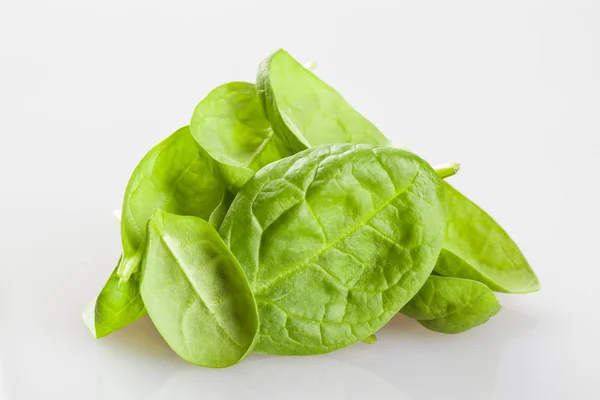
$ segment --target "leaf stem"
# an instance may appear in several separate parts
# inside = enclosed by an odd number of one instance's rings
[[[454,175],[458,172],[460,168],[460,164],[452,162],[448,162],[450,163],[446,163],[435,166],[434,169],[439,176],[443,179]]]

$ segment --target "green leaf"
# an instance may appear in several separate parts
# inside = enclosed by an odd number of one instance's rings
[[[90,303],[84,312],[84,320],[91,332],[96,338],[100,338],[120,329],[147,314],[139,291],[139,281],[137,273],[132,275],[129,280],[120,283],[117,273],[117,268],[115,268],[107,282],[96,299]]]
[[[495,291],[511,293],[526,293],[539,290],[540,286],[539,281],[526,259],[516,244],[501,227],[488,214],[451,186],[445,182],[447,211],[447,230],[445,243],[435,269],[440,275],[469,279],[482,282]]]
[[[415,319],[426,328],[438,332],[452,334],[463,332],[486,322],[500,310],[500,306],[493,292],[485,285],[479,282],[465,279],[446,277],[431,275],[419,292],[406,305],[401,312],[411,318]]]
[[[179,216],[156,210],[148,225],[148,244],[142,271],[141,293],[150,317],[160,333],[172,349],[187,362],[209,367],[226,367],[241,361],[251,349],[258,330],[258,318],[255,301],[245,276],[237,261],[211,225],[200,218]]]
[[[276,354],[315,354],[329,352],[363,340],[383,326],[417,292],[432,271],[443,241],[445,224],[442,181],[430,166],[414,154],[393,148],[364,145],[334,145],[313,148],[269,165],[261,170],[239,192],[224,220],[220,233],[246,273],[256,298],[261,322],[260,338],[256,348],[257,352]]]
[[[220,202],[223,196],[225,185],[213,161],[200,147],[191,135],[188,127],[183,127],[153,148],[141,161],[135,169],[127,186],[122,208],[121,235],[123,250],[123,258],[118,267],[118,275],[125,281],[141,264],[147,222],[155,209],[160,208],[168,212],[180,215],[189,215],[207,219]]]
[[[375,127],[346,103],[340,95],[297,62],[286,51],[280,50],[264,61],[259,68],[257,83],[262,105],[276,133],[286,139],[289,146],[297,150],[330,142],[386,144],[387,140]],[[435,270],[444,275],[479,280],[498,292],[525,293],[539,290],[539,281],[519,249],[502,228],[486,213],[446,183],[447,192],[448,222],[447,239]],[[452,176],[458,169],[458,164],[449,164],[439,170],[443,177]]]
[[[299,151],[318,145],[338,143],[355,143],[385,145],[390,143],[378,129],[346,102],[340,94],[295,60],[285,51],[279,50],[262,62],[257,75],[257,85],[259,97],[264,111],[274,130],[290,148]]]
[[[232,82],[220,86],[213,90],[197,106],[193,114],[190,129],[193,136],[200,145],[218,164],[222,175],[235,192],[262,167],[274,161],[291,155],[292,151],[274,134],[268,121],[264,116],[256,92],[256,87],[253,83],[237,82]]]
[[[218,232],[228,211],[235,197],[235,195],[228,190],[225,190],[222,198],[219,204],[211,214],[208,221]]]

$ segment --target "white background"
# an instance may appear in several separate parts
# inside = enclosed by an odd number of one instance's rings
[[[598,1],[345,1],[333,2],[197,1],[186,5],[149,1],[0,1],[0,399],[284,399],[599,399],[599,272],[600,42],[600,7]],[[543,290],[531,295],[499,296],[504,309],[486,325],[460,335],[435,334],[400,316],[381,330],[377,345],[358,344],[329,355],[310,357],[251,357],[229,370],[211,370],[187,364],[171,352],[147,318],[102,340],[93,340],[80,318],[82,308],[102,287],[120,253],[119,230],[111,211],[119,206],[131,170],[152,146],[188,121],[195,106],[213,87],[230,80],[253,80],[257,63],[280,46],[302,61],[317,60],[319,73],[389,137],[404,142],[430,162],[459,161],[463,168],[451,182],[493,215],[517,241],[540,277]]]

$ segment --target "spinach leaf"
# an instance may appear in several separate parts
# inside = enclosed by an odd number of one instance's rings
[[[257,82],[258,94],[264,111],[276,134],[293,150],[300,151],[307,148],[324,144],[343,143],[355,143],[385,145],[389,142],[378,129],[348,104],[340,94],[299,63],[283,50],[279,50],[262,62],[258,69]]]
[[[429,329],[437,332],[453,334],[463,332],[486,322],[500,310],[500,306],[493,292],[485,285],[479,282],[463,279],[431,275],[427,280],[416,296],[411,299],[400,312],[417,320],[420,324]]]
[[[445,182],[447,213],[447,231],[443,249],[435,269],[440,274],[446,276],[470,279],[482,282],[495,291],[511,293],[526,293],[539,290],[540,286],[539,281],[522,253],[516,244],[501,227],[488,214],[451,186]]]
[[[275,354],[299,355],[326,353],[365,339],[379,329],[413,297],[432,271],[443,241],[445,225],[442,181],[430,166],[416,155],[399,149],[361,145],[334,145],[313,148],[264,167],[240,190],[224,220],[220,233],[246,273],[257,302],[260,318],[260,338],[254,351]]]
[[[263,166],[292,154],[291,150],[274,133],[264,115],[257,97],[256,87],[253,83],[237,82],[232,82],[220,86],[213,90],[197,106],[193,114],[190,126],[192,135],[200,145],[218,164],[223,177],[235,192]]]
[[[133,274],[126,282],[119,282],[119,278],[116,266],[109,279],[100,293],[88,306],[84,312],[84,321],[91,332],[96,338],[100,338],[120,329],[147,314],[141,297],[139,291],[139,279],[137,273]]]
[[[251,349],[258,330],[258,318],[256,304],[246,278],[239,264],[211,225],[200,218],[170,214],[157,209],[148,224],[148,242],[142,270],[141,293],[150,317],[160,333],[172,349],[185,360],[195,364],[211,367],[226,367],[241,361]]]
[[[225,185],[213,161],[199,146],[191,135],[187,126],[178,130],[151,150],[141,161],[135,169],[127,186],[122,208],[121,235],[123,250],[123,257],[118,267],[118,276],[125,281],[139,267],[142,257],[146,223],[155,209],[160,208],[168,212],[183,215],[191,215],[207,219],[222,199]]]
[[[264,61],[259,68],[257,84],[263,108],[276,133],[287,140],[288,146],[298,150],[326,143],[361,143],[384,144],[388,141],[371,123],[350,107],[340,95],[299,64],[286,51],[280,50]],[[539,290],[539,282],[520,250],[501,227],[486,213],[447,183],[448,232],[446,241],[436,269],[441,275],[460,277],[481,281],[494,290],[511,293],[525,293]],[[458,164],[449,164],[438,170],[442,178],[455,174]]]

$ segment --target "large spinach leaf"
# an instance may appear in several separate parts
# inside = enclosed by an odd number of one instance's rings
[[[442,181],[430,166],[414,154],[393,148],[362,145],[334,145],[314,148],[271,164],[262,169],[239,192],[224,220],[220,233],[246,273],[256,298],[261,322],[260,337],[255,350],[262,353],[283,354],[315,354],[329,352],[367,338],[388,321],[421,287],[431,272],[441,249],[445,225]]]
[[[276,133],[286,140],[289,146],[298,150],[331,142],[384,144],[388,141],[369,121],[348,105],[340,95],[292,58],[287,52],[280,50],[264,61],[259,68],[257,86],[262,105]],[[486,213],[447,183],[448,234],[436,270],[443,275],[466,278],[481,281],[494,290],[512,293],[525,293],[539,290],[539,282],[520,250],[501,227]],[[443,177],[453,174],[452,164],[441,171]]]
[[[163,337],[173,350],[184,359],[195,364],[212,367],[226,367],[241,361],[250,350],[257,334],[258,320],[256,305],[247,280],[239,264],[211,225],[200,218],[172,215],[157,209],[148,224],[148,241],[142,271],[141,294],[151,319]]]
[[[427,280],[424,285],[419,291],[403,308],[401,312],[417,321],[428,329],[440,332],[453,334],[463,332],[486,322],[500,310],[500,306],[493,292],[484,284],[470,280],[432,275]]]
[[[274,130],[288,146],[297,152],[317,145],[339,143],[388,144],[388,140],[377,128],[359,113],[334,89],[322,81],[283,50],[279,50],[262,62],[258,69],[257,82],[258,93],[264,111]]]
[[[520,250],[516,244],[492,217],[451,186],[445,182],[447,211],[447,231],[443,249],[435,268],[440,275],[476,280],[484,283],[493,290],[502,292],[515,293],[525,293],[539,290],[540,286],[538,279]]]
[[[100,338],[120,329],[145,315],[146,311],[139,290],[139,277],[137,272],[132,275],[129,280],[119,283],[120,279],[117,273],[117,268],[115,267],[107,282],[96,299],[90,303],[84,312],[84,320],[91,332],[96,338]]]
[[[190,129],[193,136],[200,145],[218,164],[224,179],[226,179],[232,190],[236,191],[262,167],[273,161],[289,156],[292,152],[273,131],[269,122],[263,115],[254,84],[242,82],[232,82],[220,86],[213,90],[197,106],[193,114],[190,125]]]
[[[222,199],[225,185],[213,161],[200,147],[191,135],[187,126],[180,129],[152,149],[141,161],[135,169],[127,186],[122,208],[121,235],[123,250],[123,257],[118,267],[118,275],[125,281],[138,268],[142,260],[143,246],[147,221],[157,207],[174,214],[195,216],[207,219]]]

